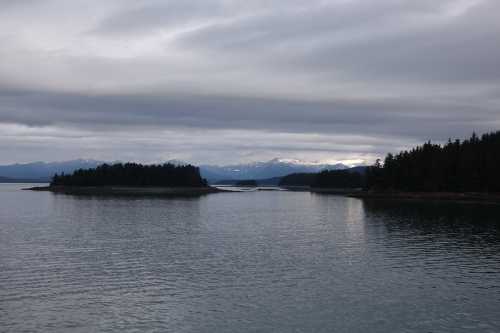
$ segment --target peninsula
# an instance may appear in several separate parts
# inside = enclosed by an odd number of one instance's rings
[[[466,140],[449,140],[445,145],[435,144],[428,142],[410,150],[403,151],[395,155],[388,153],[383,162],[377,161],[374,166],[367,168],[364,181],[365,191],[351,194],[353,196],[362,198],[385,199],[430,200],[500,204],[500,177],[498,171],[500,167],[500,131],[479,135],[474,134]]]

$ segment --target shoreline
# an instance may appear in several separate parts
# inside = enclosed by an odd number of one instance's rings
[[[384,192],[370,191],[365,191],[361,189],[333,188],[320,188],[301,186],[285,186],[288,191],[308,192],[316,194],[337,195],[361,199],[399,201],[441,202],[454,203],[477,204],[500,205],[500,193],[463,192],[395,192],[388,191]]]
[[[293,186],[284,187],[279,191],[301,192],[308,192],[316,194],[326,194],[339,195],[353,198],[375,200],[406,201],[441,202],[465,203],[474,204],[487,204],[500,205],[500,193],[434,192],[386,192],[364,191],[357,189],[323,188],[310,188],[299,186],[294,187]],[[141,187],[119,186],[87,187],[67,186],[36,186],[38,187],[23,188],[23,190],[47,192],[58,194],[102,196],[197,196],[215,193],[230,193],[247,192],[245,191],[235,191],[211,186],[205,187]],[[273,188],[273,192],[279,190]]]
[[[362,192],[362,190],[357,188],[325,188],[313,187],[309,190],[311,193],[324,194],[348,195],[355,194]]]
[[[347,194],[347,196],[355,198],[364,199],[387,200],[421,201],[434,202],[451,202],[460,203],[483,204],[493,204],[500,205],[500,193],[474,193],[460,192],[456,193],[452,192],[383,192],[361,191]]]
[[[47,192],[58,194],[83,195],[93,195],[100,196],[113,195],[136,196],[196,196],[216,193],[229,192],[227,191],[212,187],[141,187],[119,186],[88,187],[66,186],[41,186],[39,187],[24,188],[23,190]]]

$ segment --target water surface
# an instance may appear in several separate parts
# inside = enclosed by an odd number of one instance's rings
[[[296,192],[258,192],[213,194],[197,198],[166,199],[158,198],[113,198],[83,197],[19,190],[22,185],[0,185],[0,332],[139,332],[158,331],[181,332],[500,332],[500,209],[492,206],[371,202],[352,198]]]

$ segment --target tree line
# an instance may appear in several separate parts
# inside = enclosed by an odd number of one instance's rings
[[[318,173],[296,173],[288,175],[282,178],[279,184],[281,186],[302,186],[320,188],[360,188],[364,187],[364,178],[361,172],[350,170],[325,170]]]
[[[366,171],[366,188],[374,190],[390,190],[422,192],[500,192],[500,131],[483,134],[480,138],[475,134],[463,141],[457,140],[453,141],[449,140],[445,145],[434,144],[429,141],[423,145],[412,149],[403,151],[395,155],[389,153],[381,164],[380,159]]]
[[[184,165],[180,166],[168,163],[159,165],[144,165],[133,163],[119,164],[104,164],[92,169],[80,169],[75,171],[71,174],[55,174],[51,182],[51,186],[121,186],[142,187],[146,186],[163,187],[202,187],[207,186],[207,181],[200,176],[199,168],[189,165]]]

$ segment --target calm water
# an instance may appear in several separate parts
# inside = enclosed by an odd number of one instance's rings
[[[373,203],[343,197],[286,192],[260,192],[215,194],[195,199],[172,199],[90,198],[19,191],[19,185],[0,185],[0,332],[145,332],[149,331],[198,332],[500,332],[500,212],[499,208],[452,205]]]

